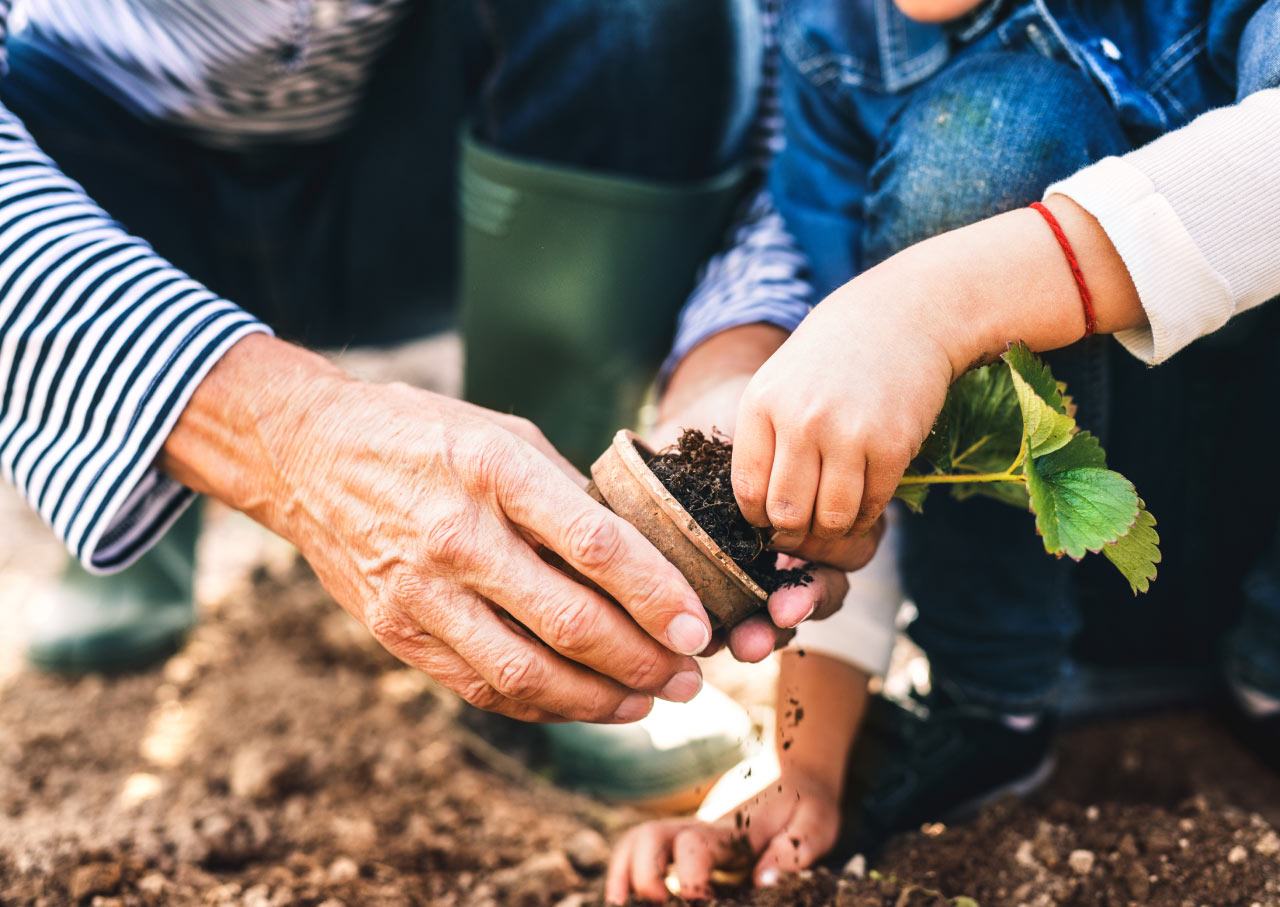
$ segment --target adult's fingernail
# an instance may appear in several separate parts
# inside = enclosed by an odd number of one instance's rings
[[[680,614],[669,623],[666,632],[668,642],[672,649],[682,654],[689,655],[694,655],[703,650],[710,641],[710,632],[706,625],[691,614]]]
[[[660,698],[673,702],[687,702],[695,697],[703,685],[702,675],[697,670],[681,671],[673,676],[663,688],[659,694]]]
[[[774,868],[768,868],[761,872],[759,879],[759,883],[762,887],[766,887],[776,885],[780,877],[780,873],[778,869]]]
[[[634,693],[627,696],[616,710],[613,716],[614,720],[621,722],[630,722],[638,720],[646,716],[652,708],[652,697],[646,694]]]

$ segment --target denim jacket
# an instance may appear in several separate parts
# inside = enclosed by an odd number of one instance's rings
[[[1184,124],[1210,108],[1230,104],[1240,96],[1276,84],[1280,71],[1280,0],[988,0],[963,19],[938,25],[911,21],[889,0],[790,0],[784,3],[778,32],[782,56],[783,103],[789,144],[805,150],[784,156],[775,171],[773,190],[784,213],[801,205],[806,223],[796,231],[804,246],[807,232],[821,244],[824,228],[847,235],[851,226],[838,220],[855,209],[861,173],[873,163],[879,138],[916,87],[942,72],[947,63],[969,48],[1031,52],[1078,67],[1104,93],[1129,141],[1136,146]],[[816,290],[822,295],[863,267],[854,252],[840,278],[816,260]]]

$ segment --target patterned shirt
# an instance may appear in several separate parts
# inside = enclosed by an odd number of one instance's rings
[[[197,385],[225,352],[243,337],[269,328],[174,267],[114,221],[42,152],[16,117],[0,106],[0,470],[90,571],[107,572],[125,567],[159,537],[195,495],[153,466],[159,451]],[[369,69],[408,9],[404,0],[24,0],[12,21],[141,115],[182,126],[207,144],[239,148],[257,141],[313,141],[342,131],[357,107]],[[765,193],[744,206],[720,253],[709,261],[681,318],[676,350],[667,366],[714,332],[756,320],[794,328],[809,306],[803,263]],[[755,158],[762,168],[777,148],[776,60],[770,59],[760,106]],[[0,41],[9,31],[11,0],[0,0]],[[763,0],[768,25],[776,0]]]

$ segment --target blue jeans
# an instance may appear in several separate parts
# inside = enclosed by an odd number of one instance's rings
[[[59,59],[60,49],[38,45],[20,33],[8,41],[10,72],[0,83],[0,99],[22,119],[41,147],[109,213],[180,268],[269,323],[284,337],[319,346],[395,342],[440,330],[453,322],[457,240],[455,196],[458,136],[465,122],[500,151],[642,179],[687,180],[713,175],[736,162],[754,108],[759,66],[758,12],[751,0],[441,0],[419,3],[375,69],[356,120],[340,136],[315,144],[264,145],[233,152],[205,147],[164,124],[140,119]]]
[[[1250,484],[1248,505],[1223,475],[1225,451],[1271,448],[1280,432],[1251,419],[1280,388],[1280,372],[1269,355],[1280,327],[1280,309],[1272,305],[1249,313],[1157,369],[1148,369],[1107,338],[1092,339],[1047,357],[1078,400],[1082,423],[1102,438],[1114,467],[1131,477],[1160,521],[1164,562],[1150,594],[1135,600],[1105,558],[1093,557],[1079,563],[1047,557],[1029,514],[984,498],[959,502],[933,494],[922,515],[905,519],[901,559],[906,589],[919,610],[910,634],[929,656],[936,683],[956,698],[1001,711],[1035,711],[1051,706],[1074,644],[1087,637],[1091,653],[1107,660],[1143,659],[1203,664],[1221,656],[1218,642],[1238,619],[1248,630],[1228,636],[1229,661],[1263,688],[1280,694],[1280,560],[1269,546],[1276,532],[1280,493],[1262,483]],[[1142,44],[1117,26],[1112,54],[1153,75],[1141,89],[1102,79],[1084,50],[1104,47],[1078,20],[1045,18],[1042,4],[1015,8],[989,3],[939,45],[928,27],[883,19],[890,4],[794,2],[783,35],[788,146],[772,178],[780,208],[810,254],[821,290],[832,288],[913,242],[1038,200],[1047,185],[1106,155],[1119,154],[1236,93],[1275,83],[1274,44],[1255,40],[1276,28],[1275,2],[1253,17],[1238,16],[1245,37],[1227,78],[1199,26],[1184,16],[1189,40],[1170,35],[1170,45]],[[1147,34],[1180,21],[1165,6]],[[1199,48],[1174,67],[1179,48]],[[1142,19],[1142,4],[1131,3],[1120,6]],[[1162,80],[1159,65],[1176,72]]]

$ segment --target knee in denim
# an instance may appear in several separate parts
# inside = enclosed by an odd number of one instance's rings
[[[1280,0],[1269,0],[1251,18],[1241,37],[1238,64],[1238,93],[1241,98],[1259,90],[1280,86],[1280,55],[1275,52],[1280,43]]]
[[[1113,112],[1098,89],[1072,67],[1029,53],[989,53],[961,59],[917,90],[900,112],[881,144],[877,161],[870,174],[867,251],[875,261],[917,241],[1038,200],[1048,185],[1105,155],[1124,151],[1126,144]]]

